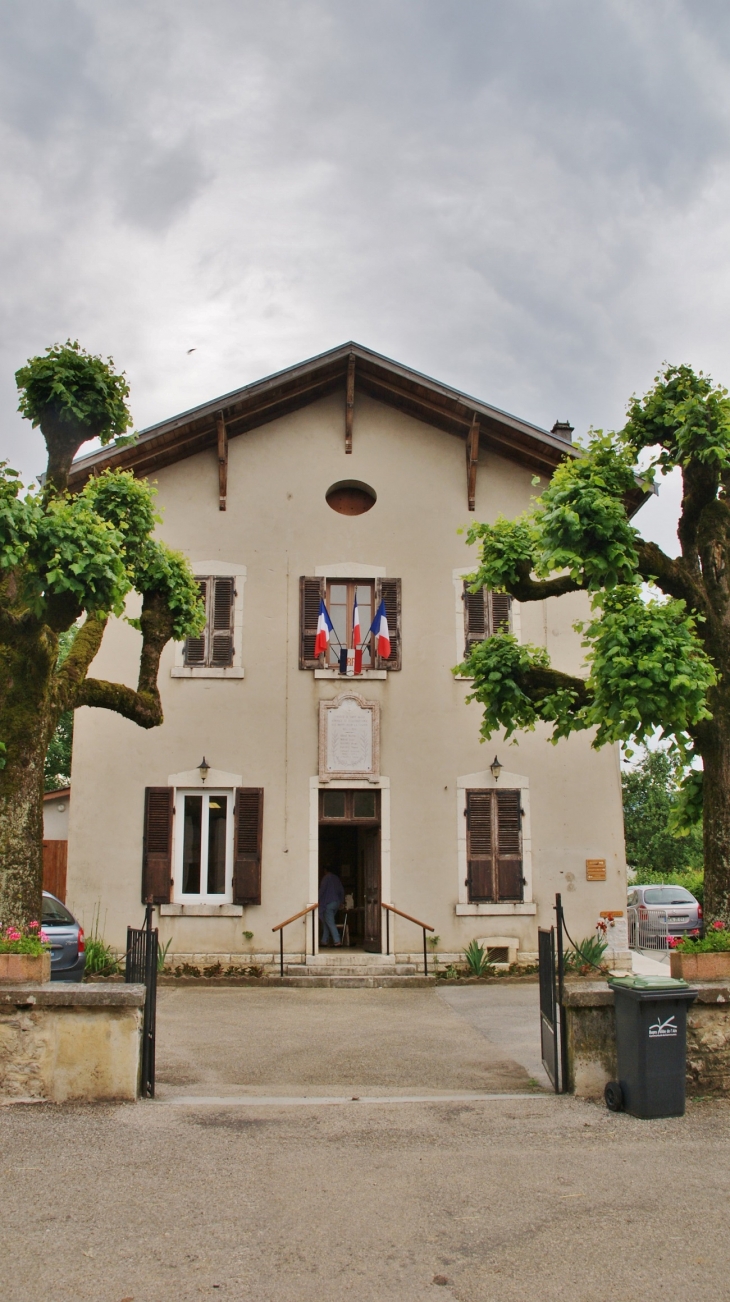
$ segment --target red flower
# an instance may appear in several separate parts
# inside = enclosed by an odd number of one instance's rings
[[[720,920],[715,920],[712,925],[713,929],[718,930],[725,930],[725,925],[724,921]]]

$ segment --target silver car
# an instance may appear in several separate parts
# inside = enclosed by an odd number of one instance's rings
[[[637,908],[639,921],[645,920],[649,923],[652,914],[666,913],[668,936],[678,936],[693,932],[703,933],[703,913],[702,906],[690,892],[682,887],[671,885],[646,885],[631,887],[628,893],[628,906]]]
[[[84,930],[65,905],[53,895],[44,891],[42,905],[42,928],[51,946],[51,981],[81,982],[83,978],[86,960]]]

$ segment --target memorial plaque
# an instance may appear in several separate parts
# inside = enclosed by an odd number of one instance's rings
[[[379,774],[379,707],[376,702],[368,701],[353,693],[346,693],[330,701],[320,702],[320,732],[319,759],[320,779],[377,778]]]

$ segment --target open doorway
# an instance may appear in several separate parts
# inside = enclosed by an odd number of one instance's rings
[[[320,790],[319,825],[319,878],[327,870],[337,873],[341,878],[345,894],[345,907],[337,918],[341,927],[347,924],[343,934],[345,944],[369,952],[381,953],[381,867],[380,844],[380,792],[376,790],[335,790]]]

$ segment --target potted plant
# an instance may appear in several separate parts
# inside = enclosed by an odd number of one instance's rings
[[[51,973],[51,960],[50,947],[45,934],[37,921],[31,921],[26,928],[20,928],[10,924],[0,931],[0,982],[8,983],[27,982],[49,982]]]
[[[712,923],[704,937],[668,938],[671,950],[670,963],[672,977],[681,977],[685,979],[704,979],[708,980],[730,977],[730,931],[724,922],[719,920]]]

